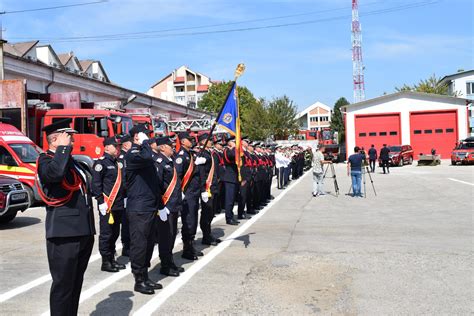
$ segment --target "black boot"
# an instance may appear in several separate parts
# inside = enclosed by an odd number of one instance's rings
[[[197,256],[204,256],[203,252],[200,251],[195,248],[194,243],[194,239],[192,242],[191,240],[191,245],[193,253]]]
[[[146,272],[143,274],[145,279],[145,284],[149,287],[155,290],[158,289],[162,289],[163,287],[162,285],[149,279],[148,272]]]
[[[177,277],[179,276],[179,272],[173,268],[171,267],[161,267],[160,270],[160,274],[162,274],[168,276]]]
[[[102,271],[111,272],[119,272],[119,269],[113,265],[112,259],[108,257],[102,257],[102,262],[101,269]]]
[[[192,245],[192,241],[183,241],[183,249],[182,258],[190,260],[198,260],[198,258],[196,254],[194,253]]]
[[[206,236],[202,238],[202,244],[204,245],[208,245],[217,246],[217,242],[211,237],[213,236]]]
[[[135,280],[134,291],[144,294],[150,295],[155,293],[153,288],[147,285],[145,281],[146,281],[144,274],[140,273],[138,273],[133,276],[135,276]]]
[[[112,257],[112,265],[116,268],[120,270],[124,269],[127,267],[124,264],[118,263],[114,257]]]

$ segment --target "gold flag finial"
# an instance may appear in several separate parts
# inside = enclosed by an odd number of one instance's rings
[[[236,79],[242,75],[245,70],[245,65],[243,63],[239,63],[237,66],[236,70],[235,71],[235,79]]]

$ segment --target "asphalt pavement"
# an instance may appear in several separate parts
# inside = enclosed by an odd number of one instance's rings
[[[297,315],[316,314],[373,315],[465,315],[474,313],[473,300],[473,212],[474,166],[450,166],[446,160],[441,165],[433,167],[408,166],[392,168],[389,175],[381,174],[379,168],[372,176],[376,195],[366,174],[367,198],[353,198],[348,195],[350,180],[346,173],[346,164],[335,165],[340,194],[336,196],[332,179],[327,177],[325,185],[328,196],[314,198],[311,194],[312,178],[310,171],[283,190],[273,189],[274,200],[258,215],[236,227],[226,225],[222,214],[216,217],[213,226],[214,233],[225,241],[216,247],[200,247],[206,255],[193,263],[180,258],[182,246],[179,241],[175,248],[177,261],[187,269],[178,279],[159,275],[159,260],[155,251],[150,277],[165,286],[152,297],[133,292],[133,278],[128,269],[118,273],[102,273],[96,244],[85,277],[79,310],[81,315],[138,315],[161,314],[188,315],[207,314]],[[0,227],[0,315],[40,315],[48,312],[50,281],[45,248],[44,229],[44,208],[33,208],[20,215],[11,223]],[[120,262],[128,263],[125,257],[119,257]]]

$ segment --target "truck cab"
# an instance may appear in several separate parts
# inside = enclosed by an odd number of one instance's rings
[[[44,117],[44,126],[51,124],[59,120],[67,118],[72,118],[71,128],[76,129],[79,133],[74,135],[74,143],[72,155],[81,163],[85,165],[90,170],[92,167],[94,160],[102,156],[104,153],[103,141],[105,137],[110,137],[127,134],[134,125],[130,116],[124,113],[109,110],[87,109],[63,109],[59,110],[49,110]],[[46,151],[47,144],[45,135],[43,135],[43,147]]]
[[[0,120],[0,170],[1,174],[17,180],[21,182],[24,188],[28,193],[30,206],[41,200],[34,184],[35,180],[36,164],[37,159],[42,150],[15,127]]]

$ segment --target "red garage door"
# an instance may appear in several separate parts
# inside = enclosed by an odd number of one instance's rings
[[[360,147],[364,146],[367,151],[373,143],[376,149],[380,149],[383,144],[392,145],[401,145],[400,120],[400,113],[391,113],[389,114],[356,115],[355,120],[356,145]]]
[[[427,154],[430,153],[432,148],[436,149],[437,154],[441,154],[441,158],[445,159],[449,158],[451,152],[454,147],[458,137],[457,132],[457,111],[438,111],[436,112],[412,112],[410,115],[410,122],[411,144],[416,155],[423,153]]]

